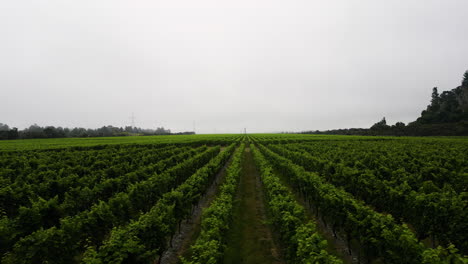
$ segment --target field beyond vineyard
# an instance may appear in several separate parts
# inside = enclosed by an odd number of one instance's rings
[[[468,138],[443,137],[437,138],[341,136],[284,134],[221,134],[217,135],[200,135],[20,140],[0,141],[0,263],[10,264],[33,263],[85,263],[89,264],[120,263],[204,264],[227,263],[265,264],[270,263],[336,264],[341,263],[449,264],[468,263]]]

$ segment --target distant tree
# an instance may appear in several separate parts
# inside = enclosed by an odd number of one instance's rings
[[[400,121],[391,127],[387,125],[385,118],[371,126],[371,129],[343,129],[324,131],[307,131],[303,133],[326,134],[353,135],[376,135],[417,136],[433,136],[437,135],[456,136],[468,135],[468,70],[463,74],[462,85],[451,90],[442,92],[440,95],[436,86],[432,90],[431,101],[427,108],[421,112],[421,116],[415,121],[411,122],[406,125]]]
[[[405,124],[402,122],[397,122],[395,125],[395,127],[399,128],[404,127],[405,127]]]
[[[440,99],[439,94],[436,86],[435,88],[434,86],[432,94],[431,105],[429,107],[431,112],[432,111],[438,111],[440,107]]]
[[[374,124],[371,128],[371,129],[376,130],[382,130],[390,127],[387,124],[385,116],[384,118],[383,116],[382,120]]]
[[[405,133],[406,125],[402,122],[397,122],[396,124],[391,127],[392,135],[401,136],[405,135]]]
[[[186,132],[172,133],[170,129],[166,129],[163,127],[158,127],[155,129],[144,129],[137,127],[128,126],[124,127],[117,127],[110,125],[95,129],[88,129],[76,127],[72,129],[67,128],[50,126],[42,127],[36,124],[34,124],[25,129],[20,131],[16,128],[11,128],[6,124],[0,123],[0,140],[23,138],[23,139],[36,138],[53,138],[76,137],[106,137],[119,136],[142,135],[183,135],[196,134],[193,132]]]
[[[91,134],[93,130],[82,128],[75,128],[70,132],[70,136],[73,137],[89,137],[93,135]]]
[[[172,132],[168,129],[169,130],[164,129],[164,127],[158,127],[154,132],[154,134],[158,134],[162,135],[166,134],[170,134]]]
[[[442,122],[455,122],[460,121],[460,115],[459,104],[457,100],[457,98],[454,92],[452,91],[444,91],[440,96],[441,100],[440,111],[438,117],[435,121],[439,123]]]
[[[434,86],[432,94],[432,98],[431,102],[435,102],[435,101],[439,100],[439,96],[438,89],[439,88],[435,87]]]
[[[17,139],[18,137],[18,132],[17,128],[11,128],[6,124],[0,123],[0,140],[11,139]]]
[[[387,126],[386,118],[384,116],[383,118],[379,123],[384,126]]]
[[[65,135],[63,131],[63,128],[60,127],[56,128],[53,126],[47,126],[43,131],[46,137],[49,138],[57,138],[64,137]]]
[[[468,88],[468,70],[464,73],[464,77],[462,82],[462,86],[467,86]]]
[[[22,131],[21,130],[20,137],[23,138],[45,138],[46,136],[44,132],[44,128],[37,125],[38,124],[34,124],[30,126]]]
[[[15,127],[11,129],[8,132],[8,139],[18,139],[19,137],[19,133],[17,128]]]
[[[6,124],[0,123],[0,139],[8,139],[8,136],[10,131],[10,127]]]
[[[0,131],[8,131],[10,129],[8,125],[6,124],[0,123]]]

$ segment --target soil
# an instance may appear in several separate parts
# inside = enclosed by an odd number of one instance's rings
[[[280,251],[267,220],[267,214],[264,201],[264,196],[259,173],[254,163],[252,154],[249,147],[246,147],[240,182],[234,207],[233,220],[230,230],[227,235],[227,246],[224,257],[224,264],[281,264],[285,263],[282,259]]]

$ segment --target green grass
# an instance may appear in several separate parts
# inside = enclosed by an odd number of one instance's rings
[[[115,137],[69,138],[45,139],[29,139],[7,140],[0,140],[0,151],[34,150],[35,149],[49,149],[82,146],[82,147],[91,146],[113,144],[153,144],[176,143],[187,143],[208,140],[221,140],[223,139],[230,140],[240,136],[240,134],[204,134],[202,135],[179,135],[157,136],[137,136]],[[313,140],[402,140],[417,140],[428,141],[437,140],[465,142],[468,140],[468,137],[393,137],[359,136],[327,135],[282,134],[248,134],[261,140]]]
[[[212,139],[234,138],[240,136],[237,134],[218,134],[216,135],[175,135],[153,136],[138,136],[116,137],[102,137],[80,138],[67,138],[45,139],[30,139],[8,140],[0,140],[0,151],[30,150],[37,149],[49,149],[71,147],[82,146],[82,147],[113,144],[149,144],[172,143],[189,143],[195,141],[200,141]]]

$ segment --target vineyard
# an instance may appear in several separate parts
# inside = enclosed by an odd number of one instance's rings
[[[21,140],[0,142],[0,263],[10,264],[33,263],[85,263],[89,264],[120,263],[205,264],[226,263],[331,263],[403,263],[447,264],[468,263],[468,140],[464,138],[416,138],[267,134],[248,135],[199,135],[110,138]]]

